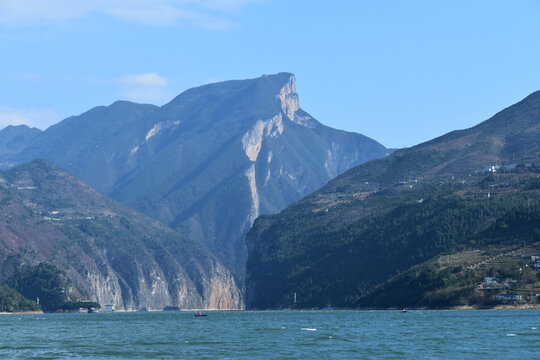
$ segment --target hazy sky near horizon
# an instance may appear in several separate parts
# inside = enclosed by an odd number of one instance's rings
[[[251,78],[284,71],[296,74],[300,106],[321,122],[335,128],[362,133],[389,147],[411,146],[453,130],[473,126],[540,88],[540,0],[375,1],[193,0],[0,0],[0,128],[13,124],[25,124],[43,129],[65,118],[120,99],[162,105],[186,89],[211,82]]]

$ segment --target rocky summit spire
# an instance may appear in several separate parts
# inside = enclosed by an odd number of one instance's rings
[[[290,120],[294,122],[295,120],[295,114],[299,107],[299,103],[298,96],[296,92],[296,80],[294,75],[291,73],[289,79],[281,89],[277,97],[278,97],[281,102],[281,107],[283,112],[287,117]]]

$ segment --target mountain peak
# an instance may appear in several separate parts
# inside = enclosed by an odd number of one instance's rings
[[[537,90],[530,94],[522,100],[525,101],[540,101],[540,90]]]
[[[4,128],[0,130],[0,132],[8,133],[21,132],[28,131],[37,132],[41,132],[41,130],[37,128],[28,126],[23,124],[19,125],[9,125]]]
[[[282,111],[289,119],[294,122],[295,118],[295,114],[299,107],[299,103],[298,96],[296,92],[296,80],[294,74],[289,74],[288,79],[281,89],[277,96],[281,102]]]
[[[39,129],[33,127],[31,128],[25,125],[9,125],[0,131],[0,156],[8,156],[17,153],[22,150],[32,142],[42,131]],[[10,166],[10,162],[0,162],[0,167]]]
[[[43,156],[97,189],[184,232],[186,236],[206,245],[242,280],[246,253],[244,236],[258,214],[277,212],[289,204],[326,183],[329,179],[358,164],[386,154],[386,149],[374,141],[357,134],[339,131],[323,126],[299,107],[295,76],[290,73],[280,73],[249,79],[225,81],[188,89],[163,106],[156,108],[125,102],[117,102],[110,106],[97,108],[53,126],[22,152],[6,159],[19,164]]]

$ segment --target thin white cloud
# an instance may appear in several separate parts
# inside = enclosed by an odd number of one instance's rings
[[[183,21],[190,20],[197,17],[197,14],[192,13],[181,8],[174,7],[167,4],[148,4],[151,5],[129,7],[121,6],[116,6],[106,11],[108,15],[130,21],[147,25],[155,25],[159,26],[170,25]]]
[[[9,125],[26,125],[32,127],[36,127],[41,129],[45,129],[61,120],[61,116],[55,111],[51,109],[20,109],[4,107],[0,107],[0,129],[1,129]]]
[[[30,81],[34,82],[42,80],[42,76],[38,74],[34,73],[25,73],[21,75],[20,76],[21,79]]]
[[[250,3],[260,3],[264,0],[203,0],[205,1],[200,1],[205,7],[210,9],[229,12],[236,11],[242,8],[246,5]]]
[[[208,78],[206,81],[206,84],[211,84],[219,82],[219,79],[218,79],[214,77],[210,77],[212,78]]]
[[[113,80],[113,82],[122,85],[119,91],[119,95],[128,100],[137,102],[152,103],[159,103],[165,99],[166,94],[165,90],[167,83],[167,79],[153,72],[152,73],[134,74],[130,74],[122,76]]]
[[[139,103],[146,103],[159,104],[165,100],[166,94],[164,90],[160,88],[152,87],[137,87],[133,88],[127,88],[120,91],[120,95],[125,99],[131,101]]]
[[[180,25],[189,25],[217,29],[227,29],[234,26],[234,22],[226,19],[227,13],[239,11],[248,4],[260,2],[265,0],[76,0],[0,0],[0,24],[21,26],[54,22],[65,20],[88,18],[94,15],[106,15],[128,21],[148,25],[161,26]]]
[[[167,80],[158,74],[156,73],[145,73],[143,74],[137,74],[139,75],[132,74],[126,75],[121,77],[117,79],[117,82],[130,85],[139,85],[161,87],[166,86]]]
[[[15,24],[28,21],[33,22],[40,22],[44,20],[55,20],[82,17],[88,11],[88,7],[84,5],[85,1],[55,0],[0,0],[0,22],[10,24]]]

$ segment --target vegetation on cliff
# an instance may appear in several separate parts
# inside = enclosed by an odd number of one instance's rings
[[[68,276],[54,265],[42,263],[36,266],[24,266],[6,282],[10,287],[16,290],[28,299],[39,301],[39,305],[44,312],[52,312],[77,309],[81,307],[89,308],[91,307],[100,308],[100,305],[94,302],[84,301],[84,297],[79,290]]]
[[[393,187],[369,194],[326,193],[296,204],[279,215],[263,217],[258,220],[248,236],[248,246],[251,250],[248,265],[248,306],[256,308],[276,308],[281,306],[322,307],[329,305],[340,307],[421,305],[440,306],[464,302],[474,302],[474,291],[457,301],[456,294],[437,299],[426,292],[457,285],[466,278],[471,284],[478,282],[481,272],[463,274],[454,267],[436,271],[427,265],[409,270],[437,256],[463,251],[497,246],[514,249],[527,247],[540,241],[540,190],[539,169],[533,166],[493,174],[398,183]],[[391,280],[390,286],[379,287]],[[294,304],[294,292],[298,300]]]
[[[15,312],[36,311],[40,310],[40,306],[34,301],[30,300],[26,298],[18,292],[14,290],[5,284],[0,284],[0,312]]]
[[[492,301],[487,298],[475,299],[474,286],[465,297],[458,294],[440,297],[440,290],[456,287],[462,278],[475,282],[482,271],[464,273],[456,267],[440,269],[430,265],[429,261],[441,256],[473,251],[489,254],[489,249],[510,251],[529,247],[540,240],[538,206],[540,199],[540,155],[540,92],[535,92],[518,103],[507,108],[472,128],[454,131],[424,143],[394,152],[386,158],[374,160],[349,170],[314,193],[290,206],[280,214],[259,217],[247,237],[248,252],[246,294],[248,308],[270,308],[282,306],[311,307],[337,306],[341,307],[376,306],[382,304],[448,305],[461,302]],[[512,279],[525,286],[535,286],[533,281]],[[500,299],[525,297],[514,293]],[[504,271],[495,266],[491,271]]]

